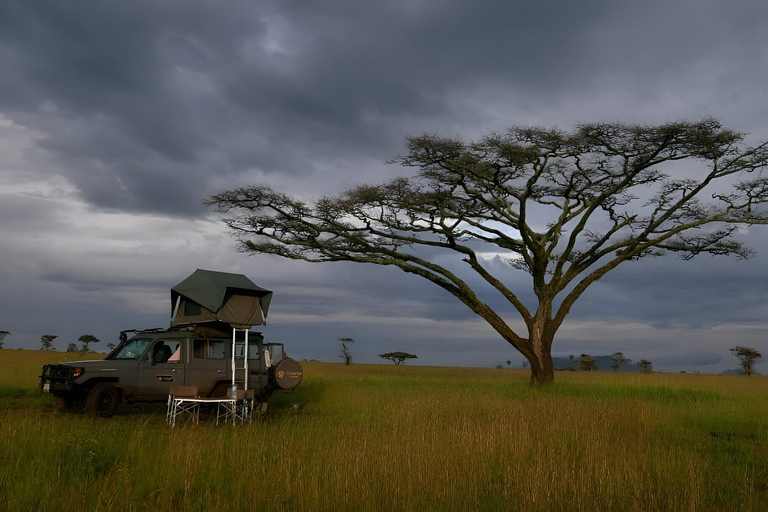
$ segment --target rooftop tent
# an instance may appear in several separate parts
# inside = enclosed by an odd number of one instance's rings
[[[191,275],[171,289],[172,315],[171,325],[175,326],[211,322],[224,322],[234,327],[243,328],[265,324],[268,311],[273,293],[257,286],[244,275],[198,269]]]

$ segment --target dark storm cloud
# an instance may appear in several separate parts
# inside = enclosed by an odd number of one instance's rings
[[[198,215],[203,211],[200,201],[214,191],[213,176],[230,177],[237,185],[254,173],[294,174],[313,181],[348,161],[360,166],[379,162],[399,152],[404,135],[426,131],[493,130],[461,98],[479,94],[490,105],[506,99],[482,92],[503,89],[525,103],[555,105],[622,84],[651,97],[661,94],[658,83],[670,86],[684,69],[701,65],[722,51],[757,52],[755,37],[727,34],[758,34],[760,20],[747,5],[738,10],[697,3],[658,4],[659,12],[647,5],[620,8],[615,2],[463,3],[408,2],[365,5],[354,2],[307,3],[287,2],[204,2],[56,3],[4,2],[0,9],[0,108],[18,122],[45,132],[39,144],[58,155],[57,165],[79,188],[84,198],[95,205],[130,211],[155,211]],[[377,179],[361,170],[359,181]]]

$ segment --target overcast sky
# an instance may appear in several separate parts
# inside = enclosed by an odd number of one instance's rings
[[[514,125],[573,127],[578,122],[617,121],[651,124],[715,116],[730,128],[750,133],[750,143],[768,139],[768,3],[757,1],[451,1],[188,1],[64,2],[5,0],[0,5],[0,330],[11,331],[4,348],[39,348],[41,334],[56,334],[59,351],[85,333],[114,342],[120,329],[168,326],[171,288],[198,268],[243,273],[275,294],[265,336],[284,343],[293,357],[338,361],[339,337],[354,337],[357,362],[377,362],[379,353],[398,349],[418,354],[420,364],[490,366],[510,360],[518,367],[523,358],[445,291],[398,270],[349,264],[314,265],[238,253],[217,217],[201,203],[212,194],[238,186],[262,183],[307,198],[411,172],[383,162],[403,152],[404,137],[427,132],[470,139]],[[554,355],[608,354],[619,349],[633,359],[650,358],[657,369],[717,371],[738,366],[728,349],[737,343],[768,351],[768,230],[753,227],[741,236],[759,251],[752,260],[702,257],[686,263],[672,257],[624,265],[602,280],[577,303],[555,342]],[[525,295],[530,286],[523,274],[504,277]]]

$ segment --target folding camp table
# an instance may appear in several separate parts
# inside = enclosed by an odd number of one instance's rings
[[[167,409],[166,421],[171,427],[175,427],[177,417],[182,414],[190,414],[197,425],[199,423],[200,405],[216,404],[216,425],[221,421],[225,423],[231,421],[233,426],[239,423],[251,422],[254,408],[254,390],[238,390],[236,398],[229,397],[217,398],[202,398],[197,396],[197,388],[193,386],[178,387],[172,386],[169,395]]]

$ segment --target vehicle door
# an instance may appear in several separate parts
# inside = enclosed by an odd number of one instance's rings
[[[269,376],[268,369],[266,365],[265,354],[266,345],[263,344],[261,337],[254,337],[249,340],[249,350],[248,354],[249,362],[249,383],[248,388],[256,390],[258,394],[263,393],[269,381]]]
[[[153,341],[152,337],[141,336],[137,336],[122,344],[106,358],[101,369],[102,374],[106,375],[108,373],[117,378],[122,388],[126,398],[130,400],[134,399],[139,391],[137,384],[138,374],[138,365],[141,358]]]
[[[185,374],[187,343],[185,338],[160,338],[155,340],[139,361],[137,388],[137,398],[151,400],[167,399],[171,385],[180,386],[185,385]]]
[[[209,396],[219,382],[223,382],[220,392],[225,393],[227,383],[231,381],[231,340],[216,338],[195,338],[191,340],[192,345],[191,356],[187,371],[187,385],[197,386],[200,396]]]

